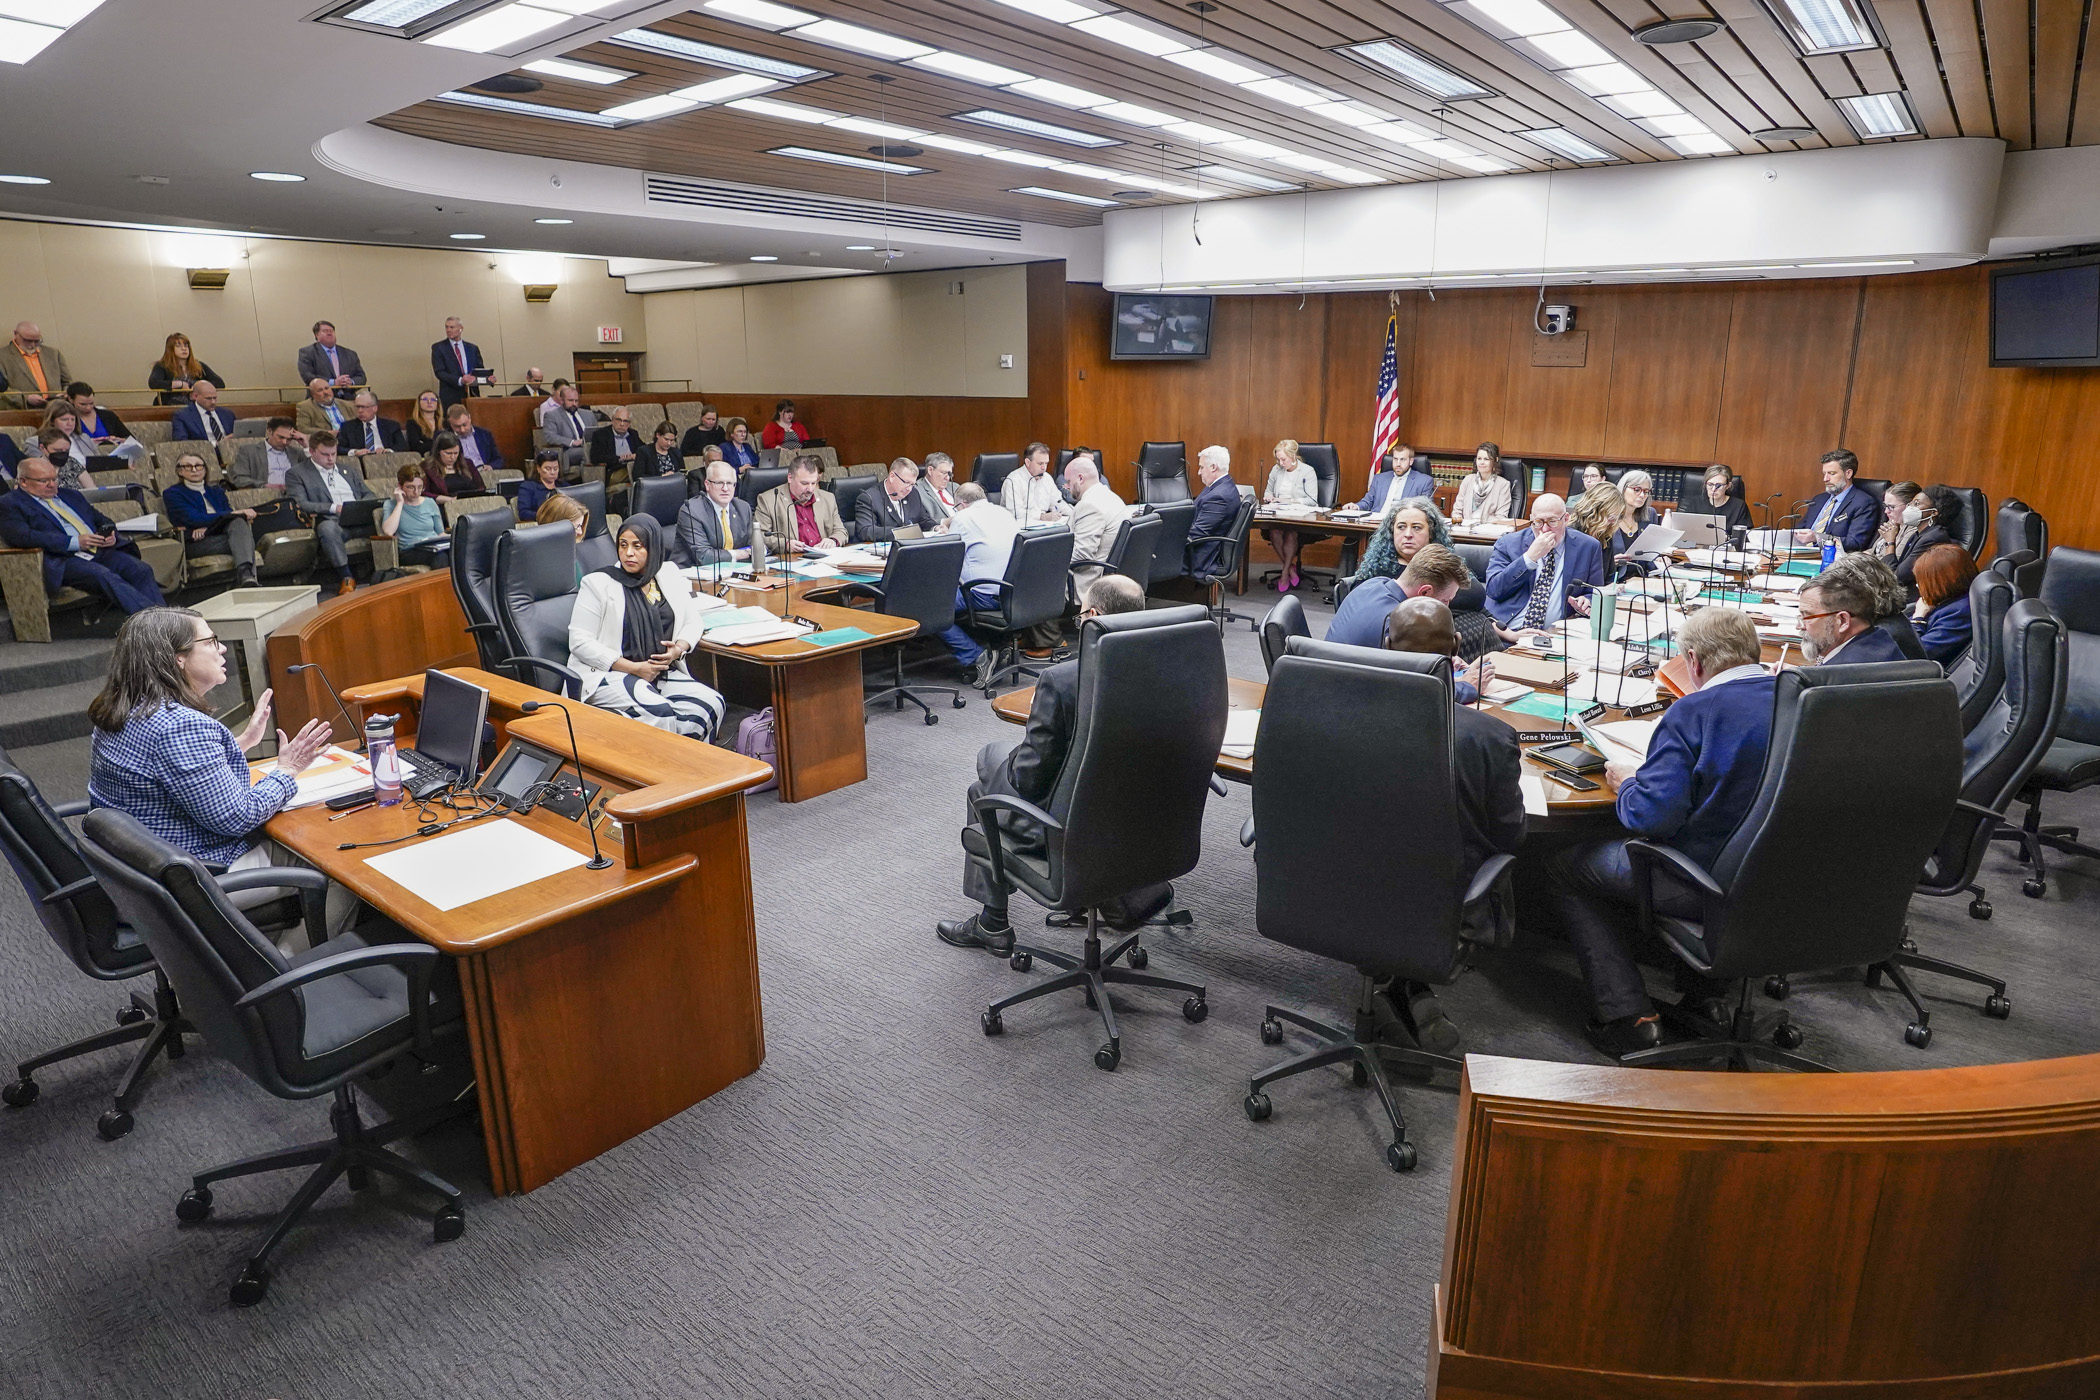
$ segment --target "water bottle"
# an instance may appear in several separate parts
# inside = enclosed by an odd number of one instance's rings
[[[1829,569],[1837,560],[1839,552],[1838,542],[1834,536],[1824,535],[1822,539],[1820,562],[1820,567],[1825,570]]]
[[[400,763],[395,741],[396,715],[372,715],[366,722],[364,733],[367,755],[373,778],[376,803],[381,806],[398,805],[404,797]]]

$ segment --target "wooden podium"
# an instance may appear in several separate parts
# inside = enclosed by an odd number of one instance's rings
[[[2100,1056],[1955,1069],[1820,1075],[1699,1073],[1575,1066],[1472,1055],[1462,1082],[1454,1179],[1426,1391],[1435,1400],[2002,1400],[2100,1395]]]
[[[422,821],[412,800],[335,819],[323,806],[283,812],[267,825],[269,835],[457,962],[492,1180],[498,1194],[528,1191],[698,1102],[758,1068],[764,1052],[743,792],[770,774],[763,763],[574,702],[568,705],[588,781],[603,786],[621,837],[607,843],[611,869],[576,868],[443,912],[371,869],[368,858],[408,844],[341,852],[337,845],[408,835]],[[450,672],[490,691],[489,719],[502,743],[519,739],[568,760],[569,732],[559,712],[524,715],[521,707],[548,694],[475,669]],[[398,738],[411,740],[424,682],[419,675],[348,690],[344,699],[357,715],[399,711]],[[542,807],[513,820],[576,851],[590,851],[583,827]]]

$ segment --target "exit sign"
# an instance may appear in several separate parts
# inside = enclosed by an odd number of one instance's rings
[[[597,331],[597,339],[599,344],[618,344],[623,342],[623,333],[621,328],[617,326],[598,326]]]

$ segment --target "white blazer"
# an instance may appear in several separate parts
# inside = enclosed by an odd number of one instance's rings
[[[620,658],[625,606],[623,586],[607,575],[595,571],[582,578],[569,625],[570,667],[582,676],[586,695]],[[657,575],[657,586],[671,603],[673,618],[672,638],[695,646],[702,635],[701,610],[692,595],[691,581],[667,561]]]

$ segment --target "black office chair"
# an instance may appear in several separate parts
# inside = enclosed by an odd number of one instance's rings
[[[1252,519],[1258,507],[1258,499],[1251,488],[1242,487],[1240,505],[1227,532],[1220,536],[1189,536],[1191,566],[1188,575],[1207,589],[1206,607],[1213,621],[1221,631],[1227,622],[1247,620],[1253,630],[1258,630],[1259,622],[1236,612],[1224,599],[1224,586],[1236,576],[1248,545]],[[1196,568],[1197,546],[1216,545],[1215,557],[1203,572]]]
[[[2024,561],[2015,561],[2010,575],[2022,599],[2039,596],[2042,578],[2050,552],[2048,523],[2040,513],[2016,498],[2007,497],[1996,512],[1994,568],[2008,558],[2024,552],[2031,557]]]
[[[1020,454],[1015,452],[977,453],[973,459],[969,480],[983,487],[989,499],[997,501],[1006,476],[1020,467]]]
[[[1863,478],[1854,477],[1852,485],[1868,493],[1879,506],[1884,500],[1888,489],[1894,482],[1890,479]]]
[[[1068,755],[1045,808],[997,794],[976,801],[976,824],[962,831],[964,850],[999,885],[1010,884],[1047,908],[1087,918],[1087,934],[1081,956],[1016,944],[1010,965],[1024,972],[1039,957],[1061,973],[989,1005],[980,1020],[986,1036],[1001,1035],[1006,1008],[1060,991],[1079,988],[1101,1016],[1109,1038],[1094,1055],[1098,1067],[1112,1072],[1121,1063],[1120,1036],[1107,985],[1133,985],[1186,992],[1182,1013],[1192,1024],[1208,1017],[1204,987],[1132,970],[1147,963],[1134,932],[1103,953],[1100,937],[1103,904],[1186,875],[1199,861],[1204,809],[1226,722],[1228,690],[1221,638],[1203,611],[1193,606],[1090,618],[1082,625],[1078,653],[1078,704]],[[1040,852],[1011,831],[1008,816],[1035,824],[1043,834]]]
[[[1299,450],[1300,461],[1313,468],[1317,483],[1317,504],[1324,509],[1334,507],[1338,498],[1340,469],[1338,452],[1332,443],[1301,443]]]
[[[1925,654],[1910,618],[1906,614],[1898,612],[1878,620],[1874,625],[1875,629],[1884,632],[1894,639],[1905,660],[1916,661],[1925,659]]]
[[[584,505],[589,515],[589,521],[585,533],[587,538],[607,535],[608,529],[607,517],[608,501],[605,483],[601,480],[560,487],[560,493],[573,499]]]
[[[100,808],[83,823],[82,854],[121,915],[142,937],[211,1047],[271,1095],[292,1101],[332,1094],[332,1139],[248,1158],[197,1174],[177,1205],[177,1219],[193,1225],[211,1216],[214,1182],[309,1165],[316,1168],[292,1197],[229,1291],[235,1306],[253,1305],[267,1294],[271,1254],[334,1180],[347,1174],[351,1191],[364,1191],[374,1170],[436,1193],[446,1202],[432,1222],[434,1243],[457,1239],[466,1227],[460,1190],[384,1146],[470,1111],[461,1100],[371,1129],[363,1124],[351,1084],[407,1055],[433,1065],[433,1027],[456,1023],[461,1013],[456,979],[437,949],[419,941],[379,941],[400,929],[374,915],[361,933],[344,933],[288,959],[223,895],[248,876],[325,890],[327,878],[318,871],[290,866],[219,880],[189,855],[155,838],[127,813]]]
[[[2013,585],[2016,601],[2038,596],[2043,565],[2031,552],[2023,549],[1996,558],[1989,564],[1989,572],[2004,578]]]
[[[2016,604],[2002,621],[2003,684],[1998,698],[1966,736],[1961,797],[1915,889],[1920,894],[1945,898],[1969,893],[1972,918],[1989,919],[1992,910],[1976,877],[1996,829],[2046,753],[2062,717],[2068,679],[2068,647],[2063,627],[2043,604],[2032,600]],[[1983,1013],[2002,1020],[2011,1014],[2005,981],[1960,965],[1923,955],[1907,937],[1894,956],[1868,970],[1869,987],[1886,976],[1911,1003],[1915,1018],[1905,1031],[1905,1041],[1921,1049],[1931,1043],[1930,1019],[1903,970],[1928,971],[1987,987]]]
[[[2045,792],[2073,793],[2100,781],[2100,553],[2059,546],[2050,554],[2038,601],[2059,619],[2067,638],[2067,699],[2056,734],[2018,798],[2028,807],[2021,827],[1998,831],[1997,838],[2017,841],[2029,872],[2021,892],[2036,899],[2046,892],[2045,848],[2100,860],[2100,848],[2079,843],[2077,826],[2042,824],[2041,800]]]
[[[1963,545],[1977,561],[1981,559],[1991,524],[1987,497],[1979,487],[1940,486],[1940,490],[1960,507],[1952,520],[1941,517],[1939,524],[1955,542]]]
[[[1529,490],[1529,467],[1520,459],[1504,457],[1499,460],[1500,474],[1511,484],[1511,512],[1513,517],[1521,521],[1527,518],[1526,512]]]
[[[1188,531],[1195,513],[1195,502],[1191,501],[1173,502],[1151,508],[1150,514],[1159,521],[1159,531],[1153,543],[1151,570],[1146,584],[1148,589],[1171,579],[1177,579],[1185,573],[1187,565]]]
[[[1061,477],[1065,468],[1077,454],[1078,448],[1060,448],[1056,456],[1054,469]]]
[[[1103,560],[1092,563],[1080,560],[1071,566],[1075,578],[1089,583],[1108,573],[1120,574],[1136,582],[1142,590],[1149,583],[1155,544],[1161,528],[1159,516],[1149,515],[1127,516],[1120,522]]]
[[[835,503],[847,532],[849,542],[859,537],[856,519],[857,504],[862,493],[882,482],[883,476],[872,474],[834,478],[830,485],[835,497]]]
[[[1062,617],[1068,604],[1071,584],[1069,572],[1074,538],[1068,527],[1023,530],[1015,537],[1005,574],[1000,580],[974,580],[966,598],[965,621],[968,628],[992,634],[998,659],[981,688],[989,699],[998,684],[1015,675],[1036,679],[1040,672],[1022,663],[1018,634]],[[998,595],[995,607],[979,606],[977,593],[988,588]]]
[[[507,512],[474,512],[458,517],[452,525],[448,567],[455,597],[475,642],[481,670],[509,676],[502,660],[508,653],[499,634],[493,598],[495,553],[499,541],[510,531],[512,520]]]
[[[505,650],[501,664],[517,679],[573,700],[581,698],[582,679],[568,665],[569,650],[568,627],[578,592],[577,549],[572,526],[565,520],[542,525],[524,526],[505,532],[497,544],[493,599],[500,636]]]
[[[1750,998],[1750,980],[1886,962],[1900,949],[1910,895],[1955,809],[1962,778],[1962,738],[1954,689],[1932,662],[1895,662],[1783,671],[1777,679],[1770,742],[1756,799],[1708,871],[1671,846],[1635,839],[1626,843],[1637,885],[1639,925],[1705,978],[1741,983],[1737,1007],[1726,1026],[1665,1005],[1664,1020],[1697,1038],[1630,1053],[1619,1063],[1642,1066],[1722,1059],[1745,1070],[1756,1060],[1809,1071],[1829,1068],[1793,1052],[1803,1036],[1782,1009],[1766,1043]],[[1653,906],[1657,891],[1683,891],[1700,904],[1696,918],[1663,914]],[[1866,733],[1904,734],[1901,745],[1860,743]]]
[[[892,542],[880,583],[849,582],[835,594],[842,604],[858,598],[873,599],[878,611],[891,616],[910,618],[918,623],[918,636],[935,636],[953,623],[966,543],[960,535],[941,535]],[[926,725],[937,724],[938,716],[921,697],[924,693],[946,695],[956,710],[967,704],[960,690],[954,687],[908,686],[905,682],[903,654],[910,634],[891,646],[893,684],[863,698],[865,706],[889,699],[899,711],[908,700],[924,711]]]
[[[1160,504],[1192,499],[1188,478],[1185,442],[1146,442],[1141,447],[1139,457],[1134,464],[1138,477],[1138,498],[1141,503]]]
[[[788,472],[783,468],[755,467],[743,471],[739,476],[735,496],[754,506],[760,495],[785,483]]]
[[[1358,583],[1354,577],[1344,577],[1337,580],[1333,593],[1333,606],[1338,610]]]
[[[1255,847],[1258,930],[1262,937],[1357,968],[1360,982],[1353,1027],[1345,1029],[1286,1008],[1267,1005],[1260,1030],[1264,1044],[1281,1044],[1287,1023],[1316,1036],[1318,1047],[1251,1076],[1243,1109],[1257,1123],[1273,1113],[1266,1084],[1328,1065],[1350,1063],[1356,1084],[1374,1084],[1393,1129],[1385,1158],[1394,1171],[1410,1171],[1418,1160],[1383,1062],[1387,1058],[1417,1069],[1459,1071],[1458,1059],[1381,1042],[1373,986],[1382,977],[1447,984],[1461,965],[1462,928],[1505,894],[1512,856],[1492,855],[1463,887],[1449,658],[1342,647],[1299,638],[1275,664],[1256,745],[1251,820],[1241,839]],[[1335,862],[1331,854],[1363,820],[1374,820],[1391,847],[1376,860]],[[1347,746],[1334,743],[1341,731],[1353,736]]]
[[[1296,637],[1310,637],[1311,633],[1302,604],[1295,595],[1285,595],[1269,610],[1260,623],[1260,645],[1265,667],[1265,673],[1273,677],[1278,663],[1284,657],[1289,639]]]
[[[1949,680],[1955,683],[1964,733],[1972,733],[1985,712],[1997,701],[2005,683],[2004,623],[2015,602],[2015,591],[2010,582],[1996,572],[1979,572],[1969,589],[1972,625],[1972,644],[1948,669]]]
[[[689,493],[684,475],[651,476],[637,478],[630,484],[623,520],[643,515],[653,516],[663,527],[668,540],[674,540],[679,513]],[[689,559],[680,558],[679,563],[690,563]]]

